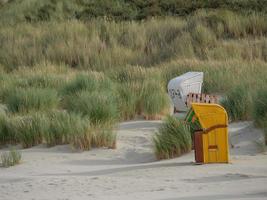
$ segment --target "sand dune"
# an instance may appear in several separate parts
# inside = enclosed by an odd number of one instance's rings
[[[0,168],[0,200],[19,199],[23,200],[34,199],[38,200],[51,199],[61,200],[102,199],[134,199],[177,200],[236,199],[267,199],[267,155],[262,152],[262,146],[257,143],[263,139],[261,131],[254,128],[251,122],[243,122],[231,124],[229,128],[231,147],[231,164],[194,165],[193,152],[172,160],[156,161],[153,151],[152,136],[162,121],[133,121],[121,123],[118,128],[118,142],[117,149],[94,149],[88,152],[75,152],[68,145],[58,146],[51,148],[47,148],[41,145],[30,149],[22,150],[23,164],[9,168]],[[7,150],[2,148],[1,152]]]

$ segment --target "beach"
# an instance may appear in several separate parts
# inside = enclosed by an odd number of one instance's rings
[[[230,124],[229,128],[230,152],[230,164],[213,164],[195,165],[193,151],[178,158],[167,160],[157,161],[154,154],[152,138],[162,121],[130,121],[119,124],[117,131],[117,149],[94,149],[84,152],[77,152],[68,145],[64,145],[48,148],[44,145],[22,150],[22,163],[14,167],[6,168],[0,168],[0,200],[19,200],[43,200],[48,199],[65,200],[98,199],[124,199],[128,200],[137,199],[174,200],[235,199],[267,199],[267,155],[264,151],[264,147],[259,144],[263,139],[262,132],[254,127],[251,122],[242,122]],[[1,149],[1,153],[9,149]]]

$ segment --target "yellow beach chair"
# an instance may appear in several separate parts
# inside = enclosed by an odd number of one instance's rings
[[[217,104],[193,103],[192,102],[192,106],[186,117],[186,121],[196,125],[195,127],[199,127],[195,131],[193,136],[195,153],[195,159],[197,163],[229,163],[228,136],[228,119],[227,114],[224,108]]]

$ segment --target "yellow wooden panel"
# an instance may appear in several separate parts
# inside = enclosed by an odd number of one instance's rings
[[[218,128],[211,131],[203,135],[203,145],[204,159],[204,163],[224,163],[229,161],[228,150],[228,127],[224,128]],[[203,129],[206,129],[218,125],[228,125],[228,119],[227,114],[224,108],[217,104],[210,104],[196,103],[192,103],[192,107]]]

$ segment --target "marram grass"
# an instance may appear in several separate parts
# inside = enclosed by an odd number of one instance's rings
[[[254,110],[254,117],[255,121],[259,124],[265,119],[267,118],[267,86],[260,88],[257,92],[254,98],[254,102],[253,106]]]
[[[70,81],[63,87],[62,92],[63,94],[68,95],[78,93],[79,91],[83,91],[85,90],[91,92],[95,90],[96,90],[97,86],[97,80],[91,75],[92,76],[88,75],[78,74],[74,79]]]
[[[123,84],[118,84],[117,91],[117,92],[119,103],[118,107],[119,107],[120,118],[123,120],[128,120],[133,119],[136,115],[137,107],[137,103],[139,95],[137,94],[136,93],[133,88],[131,83],[121,83]]]
[[[7,113],[8,109],[6,105],[2,104],[0,104],[0,116],[1,114],[4,115]]]
[[[146,119],[155,119],[158,115],[167,113],[165,112],[169,110],[170,104],[168,96],[166,92],[159,82],[160,81],[153,80],[149,80],[144,83],[143,86],[141,98],[142,103],[143,107],[143,112]]]
[[[10,134],[8,130],[8,126],[9,122],[8,120],[9,120],[6,114],[2,113],[0,113],[0,145],[8,143],[12,143],[16,142],[16,138],[14,134]]]
[[[116,100],[112,94],[113,93],[107,92],[96,91],[94,92],[84,91],[77,94],[69,96],[66,97],[65,102],[65,108],[71,112],[79,113],[80,114],[84,116],[89,118],[90,122],[94,124],[103,123],[105,123],[109,121],[116,121],[118,118],[118,113],[117,104]]]
[[[34,116],[19,116],[12,119],[11,120],[9,126],[8,133],[9,131],[11,135],[15,135],[15,136],[20,143],[21,143],[23,148],[28,148],[42,143],[42,134],[44,126],[42,125],[46,122],[44,122],[39,118],[40,117],[36,115]]]
[[[93,129],[94,130],[93,135],[92,142],[95,147],[105,147],[113,149],[117,148],[116,147],[116,134],[113,129],[115,127],[111,126],[113,125],[108,123],[103,126],[104,125],[95,125]]]
[[[192,146],[192,142],[190,130],[188,126],[182,121],[175,118],[176,117],[168,116],[157,132],[153,140],[154,142],[154,148],[156,156],[159,159],[168,159],[181,156],[181,155],[190,151]]]
[[[85,22],[74,20],[56,22],[44,22],[39,24],[23,23],[19,23],[15,25],[1,25],[0,34],[1,46],[0,53],[1,57],[0,62],[0,67],[10,71],[26,66],[33,67],[43,62],[47,62],[59,65],[65,64],[72,69],[85,69],[101,71],[124,67],[128,65],[155,66],[179,58],[188,59],[215,60],[242,59],[252,61],[259,60],[266,61],[265,38],[267,33],[266,16],[256,13],[245,15],[241,15],[227,11],[202,11],[194,12],[194,14],[185,18],[179,18],[151,19],[140,22],[118,22],[96,19]],[[238,41],[235,45],[232,41]]]
[[[50,147],[57,145],[70,144],[74,149],[83,150],[89,150],[93,147],[101,147],[116,148],[116,134],[113,130],[113,122],[111,121],[104,124],[101,122],[97,124],[91,123],[89,119],[77,113],[69,113],[65,111],[53,111],[48,113],[37,113],[20,116],[9,116],[0,114],[0,145],[13,144],[21,144],[23,148],[28,148],[43,143]]]
[[[265,140],[265,144],[267,144],[267,90],[266,86],[258,90],[254,98],[253,110],[253,114],[255,121],[256,125],[262,128],[263,128]]]
[[[225,106],[231,119],[235,120],[252,119],[252,115],[257,120],[263,118],[260,113],[253,115],[252,110],[252,101],[256,102],[254,91],[267,84],[261,80],[266,80],[267,72],[267,33],[266,16],[256,13],[242,15],[223,10],[206,11],[202,10],[184,18],[155,18],[137,22],[131,21],[116,22],[102,19],[92,20],[86,22],[74,20],[52,22],[48,21],[40,23],[15,23],[11,25],[0,25],[0,39],[1,43],[0,54],[0,105],[4,104],[6,108],[0,110],[0,144],[14,144],[21,143],[24,147],[45,143],[49,146],[60,144],[72,144],[75,148],[84,149],[89,149],[94,146],[114,146],[116,138],[112,131],[118,120],[129,120],[141,115],[148,119],[154,119],[159,115],[165,115],[168,107],[167,96],[167,84],[170,79],[189,71],[204,71],[203,92],[208,93],[226,94]],[[163,156],[178,155],[179,152],[169,149],[161,152]],[[235,89],[241,86],[245,86],[245,89]],[[263,110],[259,103],[257,110]],[[167,148],[163,144],[162,149]]]
[[[2,153],[0,157],[1,161],[1,166],[3,167],[7,167],[5,168],[9,167],[19,164],[21,161],[22,156],[20,152],[14,149],[11,149],[10,151]]]
[[[59,101],[57,93],[57,91],[52,89],[29,88],[26,89],[18,88],[14,90],[9,92],[6,102],[8,106],[8,109],[13,112],[28,112],[32,110],[36,111],[41,110],[45,110],[52,109],[56,107]]]
[[[226,97],[223,99],[222,104],[223,106],[226,110],[230,119],[230,120],[234,121],[241,120],[248,120],[250,116],[252,104],[251,96],[250,91],[248,88],[243,85],[241,85],[233,88],[233,89],[226,93]]]

